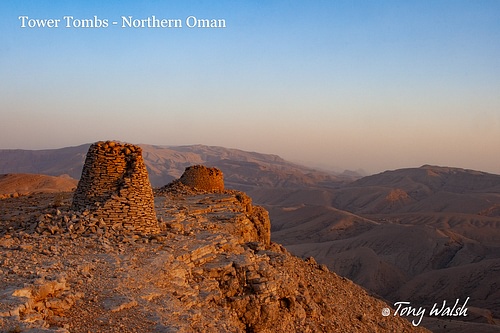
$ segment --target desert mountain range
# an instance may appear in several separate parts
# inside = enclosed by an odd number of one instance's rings
[[[315,170],[285,161],[277,156],[202,145],[175,147],[141,145],[152,185],[159,187],[179,177],[188,165],[199,164],[217,167],[223,171],[227,187],[245,191],[258,203],[270,211],[272,240],[282,244],[292,253],[304,258],[311,256],[338,274],[346,277],[393,303],[397,301],[411,301],[412,305],[429,307],[433,304],[470,298],[469,320],[475,322],[458,328],[448,323],[450,331],[474,332],[482,322],[481,331],[496,331],[500,314],[500,181],[500,175],[449,167],[425,166],[384,172],[376,175],[365,177],[350,173],[334,174]],[[0,174],[17,173],[30,173],[79,178],[89,144],[76,147],[39,151],[17,150],[0,150]],[[445,331],[441,322],[430,318],[423,323],[434,331]],[[1,189],[9,178],[4,176],[0,181]]]
[[[264,202],[272,218],[272,238],[281,243],[294,254],[304,257],[312,256],[340,275],[348,277],[357,283],[392,301],[405,300],[428,307],[435,303],[471,297],[474,301],[475,320],[494,324],[500,315],[500,293],[498,287],[500,279],[500,217],[498,212],[500,205],[500,176],[476,171],[431,166],[390,171],[360,179],[336,189],[310,189],[304,190],[276,189],[248,191],[257,202]]]
[[[356,173],[347,171],[342,174],[335,174],[319,171],[289,162],[276,155],[271,155],[213,146],[198,145],[184,146],[160,146],[141,144],[144,160],[148,169],[149,177],[153,187],[160,187],[180,177],[186,167],[198,164],[216,167],[224,172],[226,186],[243,190],[250,187],[289,187],[321,185],[328,187],[359,178]],[[28,150],[14,149],[0,150],[0,174],[13,173],[28,173],[58,176],[66,174],[75,179],[79,179],[89,144],[79,146],[44,150]]]

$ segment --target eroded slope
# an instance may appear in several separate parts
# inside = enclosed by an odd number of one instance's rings
[[[269,242],[267,211],[253,205],[244,193],[233,191],[214,193],[189,193],[177,188],[156,195],[155,206],[162,230],[159,234],[145,235],[97,223],[90,228],[86,214],[77,215],[68,211],[70,193],[58,209],[54,208],[50,197],[31,197],[32,202],[38,200],[39,214],[8,214],[8,227],[4,227],[5,211],[23,210],[21,204],[29,205],[31,201],[11,198],[2,201],[2,228],[0,232],[0,294],[0,330],[23,331],[31,328],[75,332],[372,332],[406,332],[423,330],[398,317],[382,317],[381,310],[388,305],[370,296],[360,287],[311,260],[304,261],[289,254],[282,246]],[[83,228],[69,228],[71,221],[75,223],[86,221]]]

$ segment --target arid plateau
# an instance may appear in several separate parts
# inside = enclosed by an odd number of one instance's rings
[[[389,171],[365,177],[352,172],[332,174],[288,162],[277,156],[211,146],[176,146],[130,145],[113,141],[49,150],[0,150],[0,332],[424,332],[500,332],[500,175],[465,169],[429,165]],[[414,312],[400,313],[411,306]]]

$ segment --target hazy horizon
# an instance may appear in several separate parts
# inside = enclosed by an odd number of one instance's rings
[[[246,150],[234,147],[207,145],[200,143],[181,145],[157,144],[143,143],[133,143],[131,144],[144,145],[149,145],[163,147],[173,147],[192,146],[203,145],[209,147],[219,147],[229,149],[240,150],[252,153],[261,153],[265,154],[276,155],[284,159],[289,162],[315,169],[319,171],[338,173],[347,172],[356,172],[363,176],[367,176],[398,169],[417,168],[427,165],[439,167],[445,167],[456,168],[479,171],[494,174],[500,174],[498,172],[472,168],[456,165],[450,165],[426,163],[419,165],[405,165],[372,171],[366,169],[362,167],[352,168],[343,168],[336,165],[323,164],[320,162],[316,163],[294,159],[293,156],[289,157],[289,158],[273,152],[267,153],[260,151],[250,150]],[[0,150],[19,150],[38,151],[51,150],[75,147],[82,145],[89,144],[99,141],[114,140],[104,138],[96,141],[67,146],[61,146],[49,148],[32,149],[20,148],[0,148]],[[117,140],[120,141],[125,142],[127,141]]]
[[[139,144],[172,145],[204,144],[279,155],[287,160],[310,166],[339,170],[362,169],[369,173],[427,164],[471,169],[500,174],[500,43],[500,1],[413,1],[409,2],[387,1],[376,2],[364,1],[272,1],[263,3],[223,1],[210,4],[198,1],[125,1],[104,3],[96,1],[17,1],[0,3],[0,149],[52,149],[111,139]],[[169,19],[182,21],[182,27],[156,28],[122,27],[124,17],[138,20]],[[225,28],[189,28],[189,18],[224,20]],[[60,20],[58,27],[29,28],[28,20]],[[96,26],[108,19],[109,27],[77,28],[73,20],[87,20]]]

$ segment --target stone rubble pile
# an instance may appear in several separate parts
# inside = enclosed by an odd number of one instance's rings
[[[80,212],[62,212],[57,209],[56,213],[45,213],[40,215],[34,219],[31,224],[33,230],[39,234],[47,236],[52,235],[65,235],[73,239],[82,236],[90,236],[96,238],[106,238],[104,239],[118,238],[129,235],[135,237],[147,238],[152,234],[139,232],[136,229],[128,227],[119,221],[106,223],[104,219],[98,215],[87,210]]]
[[[91,223],[88,227],[95,228],[95,224],[105,224],[109,226],[113,225],[117,228],[119,223],[123,229],[144,233],[155,233],[159,231],[158,223],[154,207],[154,198],[147,171],[142,156],[142,149],[138,146],[110,141],[101,141],[91,145],[88,151],[80,180],[74,195],[72,209],[77,212],[90,211],[93,216]],[[94,221],[95,217],[99,221]]]

